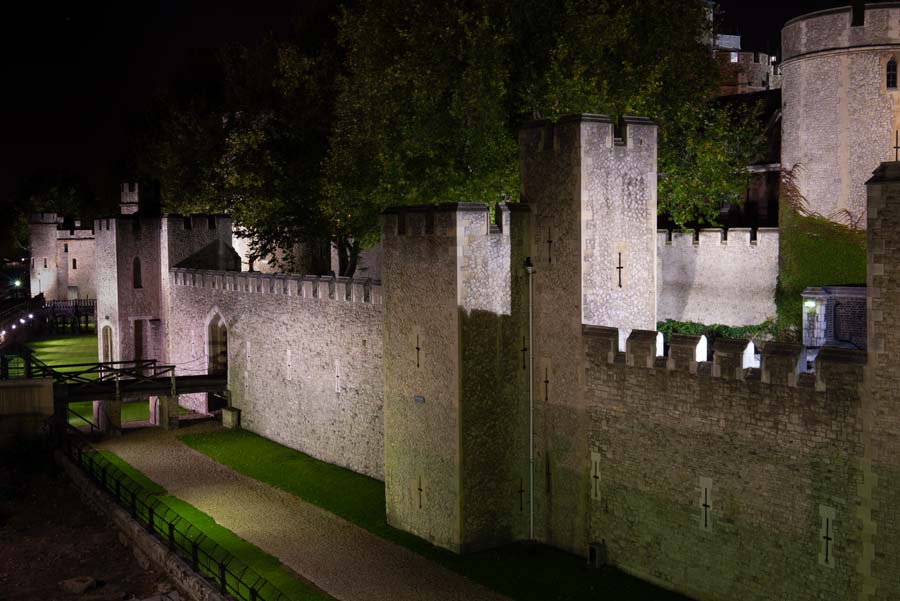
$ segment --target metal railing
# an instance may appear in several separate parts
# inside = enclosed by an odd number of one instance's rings
[[[284,594],[264,578],[208,537],[197,527],[170,507],[153,493],[146,490],[138,483],[91,446],[78,429],[69,426],[62,447],[63,452],[95,482],[113,496],[117,503],[130,513],[131,517],[189,563],[194,571],[207,579],[222,593],[243,601],[291,601],[289,597]]]

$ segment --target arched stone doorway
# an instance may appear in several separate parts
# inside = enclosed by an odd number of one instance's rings
[[[208,374],[213,375],[226,375],[228,364],[227,333],[227,327],[220,315],[216,314],[211,320],[208,326],[207,338],[208,344]]]
[[[207,330],[208,375],[227,376],[228,366],[228,339],[227,326],[224,320],[219,314],[215,314],[210,321]],[[207,400],[207,411],[212,412],[223,407],[227,404],[221,396],[209,393]]]

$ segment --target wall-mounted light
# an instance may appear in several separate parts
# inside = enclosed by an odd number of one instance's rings
[[[17,326],[18,325],[14,324],[10,327],[14,330],[15,330]]]
[[[815,309],[817,305],[815,301],[813,300],[808,300],[804,302],[804,307],[805,307],[809,309]]]
[[[21,280],[17,279],[13,282],[14,287],[19,288],[20,288],[22,284]]]
[[[19,321],[21,324],[25,324],[26,322],[24,318],[20,318]]]
[[[29,319],[33,319],[34,317],[34,315],[30,313],[29,312],[28,317]]]

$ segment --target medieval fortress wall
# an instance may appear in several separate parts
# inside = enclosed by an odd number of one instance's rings
[[[799,177],[800,191],[805,197],[811,210],[839,222],[858,221],[859,227],[865,227],[866,194],[863,184],[880,162],[893,159],[894,133],[900,128],[900,87],[887,88],[887,63],[892,58],[900,62],[900,5],[892,3],[883,5],[867,5],[861,25],[853,25],[853,14],[849,6],[805,15],[787,23],[782,31],[783,75],[782,168],[789,169],[800,164]]]
[[[732,228],[728,230],[716,229],[703,229],[697,233],[660,230],[657,235],[656,249],[659,265],[657,308],[659,320],[691,321],[710,324],[747,325],[757,324],[776,316],[775,293],[778,274],[779,232],[777,228],[759,228],[753,237],[750,229]]]
[[[762,349],[761,369],[744,368],[741,359],[746,342],[717,347],[713,362],[696,362],[696,336],[671,347],[667,358],[657,359],[653,343],[643,344],[636,337],[625,354],[615,351],[617,333],[589,327],[585,332],[586,380],[593,487],[589,506],[591,541],[603,542],[610,561],[636,574],[699,599],[851,599],[864,586],[865,546],[858,543],[864,529],[858,513],[861,471],[858,459],[863,453],[861,385],[866,354],[856,351],[830,351],[819,356],[815,374],[798,374],[799,346],[768,345]]]
[[[385,478],[388,522],[443,547],[464,552],[526,537],[527,421],[523,399],[527,397],[527,372],[522,367],[524,357],[520,349],[528,338],[522,303],[526,285],[524,265],[528,213],[517,206],[497,206],[497,225],[490,225],[486,205],[452,205],[402,208],[385,214],[382,230],[385,281],[384,430]]]
[[[900,467],[900,425],[896,294],[900,291],[900,166],[883,166],[869,186],[868,346],[870,354],[826,348],[819,353],[815,373],[805,373],[805,356],[800,346],[770,343],[761,349],[761,367],[750,367],[748,342],[717,340],[710,363],[701,338],[675,335],[666,349],[656,348],[659,233],[655,227],[656,126],[642,119],[626,119],[621,130],[602,115],[581,115],[531,124],[519,132],[523,204],[496,207],[493,225],[483,205],[444,205],[390,209],[382,219],[383,282],[240,272],[227,217],[190,223],[178,216],[148,217],[138,212],[97,222],[98,322],[114,335],[113,359],[141,356],[172,362],[181,374],[211,372],[217,347],[226,349],[230,404],[241,410],[244,427],[288,446],[385,481],[388,522],[444,548],[464,552],[530,538],[582,555],[591,554],[657,583],[700,598],[891,599],[900,588]],[[748,233],[731,231],[727,245],[709,232],[695,245],[673,240],[672,247],[726,264],[775,245],[764,230],[752,245]],[[135,285],[135,258],[142,263],[141,286]],[[202,409],[202,399],[182,399]]]
[[[382,351],[383,309],[380,286],[367,281],[174,268],[170,272],[169,361],[176,365],[178,374],[206,374],[208,369],[208,325],[218,315],[227,326],[228,347],[228,381],[232,405],[242,411],[241,419],[243,427],[328,462],[383,480],[382,400],[383,396]]]
[[[31,267],[31,289],[33,294],[43,294],[47,300],[69,300],[81,298],[96,298],[95,253],[95,238],[93,229],[84,226],[78,221],[65,226],[63,217],[54,213],[38,213],[30,216],[29,227],[32,260]]]

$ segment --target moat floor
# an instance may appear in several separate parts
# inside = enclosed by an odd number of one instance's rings
[[[102,443],[98,447],[112,452],[180,499],[203,511],[233,533],[279,559],[287,566],[335,598],[350,601],[421,601],[499,601],[507,599],[404,548],[383,540],[359,527],[285,492],[238,473],[183,444],[173,433],[148,427]],[[211,423],[191,427],[192,434],[220,426]]]

